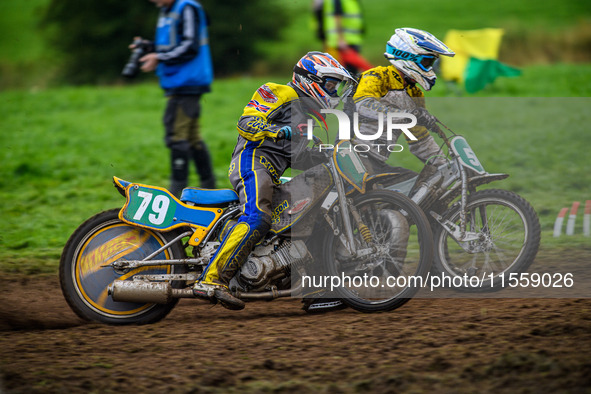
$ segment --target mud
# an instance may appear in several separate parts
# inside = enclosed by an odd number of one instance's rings
[[[199,393],[204,392],[326,392],[393,392],[591,392],[591,299],[414,299],[396,311],[377,314],[361,314],[350,309],[319,315],[306,315],[297,299],[250,303],[244,311],[235,312],[186,298],[162,321],[154,325],[114,327],[80,321],[64,302],[56,276],[30,277],[4,275],[0,301],[0,392],[16,393],[159,392]],[[589,262],[589,251],[559,258]],[[538,259],[548,261],[558,257],[541,255]]]

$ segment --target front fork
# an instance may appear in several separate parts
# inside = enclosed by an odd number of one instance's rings
[[[365,257],[373,254],[378,251],[372,244],[373,238],[369,229],[363,222],[359,213],[354,205],[347,199],[342,179],[331,159],[331,169],[337,191],[341,217],[344,229],[344,240],[341,235],[341,241],[351,255],[357,257]],[[355,221],[355,224],[364,240],[370,247],[362,249],[357,248],[353,232],[353,225],[351,218]],[[327,219],[334,231],[334,225],[328,217]]]
[[[351,255],[355,255],[357,251],[356,249],[352,226],[351,223],[346,195],[343,182],[336,168],[336,164],[331,157],[331,170],[337,191],[338,198],[342,220],[346,239],[345,246]]]
[[[460,218],[460,223],[457,225],[449,220],[445,219],[440,215],[433,211],[430,211],[430,215],[440,224],[461,247],[468,251],[469,247],[468,244],[470,241],[481,240],[483,234],[470,231],[469,233],[467,230],[466,211],[468,195],[468,179],[467,174],[463,166],[459,162],[458,164],[460,175],[461,189],[459,214]]]

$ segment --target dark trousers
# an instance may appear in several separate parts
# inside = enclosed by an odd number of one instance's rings
[[[179,196],[183,188],[187,186],[189,171],[189,162],[193,161],[200,179],[200,187],[211,189],[215,188],[215,178],[208,149],[199,132],[200,101],[201,95],[176,95],[169,97],[163,119],[165,130],[165,143],[171,152],[171,185],[170,190],[174,195]]]

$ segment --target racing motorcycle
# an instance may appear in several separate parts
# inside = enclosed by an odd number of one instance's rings
[[[400,168],[394,168],[384,163],[381,155],[363,154],[362,160],[369,162],[366,167],[373,166],[375,173],[381,173],[380,187],[400,192],[410,197],[427,215],[430,220],[434,243],[434,262],[432,268],[433,274],[448,278],[447,284],[453,283],[454,289],[463,292],[486,292],[500,290],[500,275],[507,277],[512,273],[525,272],[533,262],[539,248],[541,232],[538,216],[532,206],[523,198],[516,193],[500,189],[477,190],[478,186],[505,179],[510,175],[502,173],[491,174],[486,171],[465,138],[457,134],[438,121],[447,133],[436,124],[431,130],[439,136],[447,148],[447,157],[443,157],[445,164],[433,165],[431,157],[419,174]]]
[[[425,278],[429,273],[433,257],[433,238],[428,220],[422,210],[408,197],[400,193],[378,187],[379,177],[369,175],[350,141],[341,141],[338,149],[326,154],[326,162],[312,167],[276,187],[273,200],[272,228],[262,241],[255,247],[229,284],[232,295],[245,301],[270,300],[282,297],[330,294],[342,299],[349,306],[361,312],[387,311],[400,307],[414,296],[419,289],[418,282],[404,279],[411,277]],[[115,188],[127,199],[122,208],[107,210],[88,219],[72,234],[64,248],[59,267],[61,288],[70,307],[80,318],[110,324],[144,324],[159,321],[172,310],[180,298],[195,298],[192,288],[218,248],[225,233],[243,214],[237,193],[232,189],[212,190],[186,187],[178,199],[165,188],[130,182],[114,177]]]

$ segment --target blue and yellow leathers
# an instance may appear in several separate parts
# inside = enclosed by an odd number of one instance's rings
[[[229,171],[230,181],[238,194],[242,205],[243,213],[236,224],[227,231],[219,248],[206,268],[200,279],[202,283],[226,286],[255,246],[265,235],[271,227],[272,198],[275,187],[280,183],[279,178],[287,168],[291,166],[291,140],[276,140],[278,131],[283,127],[291,124],[292,105],[298,97],[297,91],[289,85],[266,83],[259,88],[246,106],[237,126],[239,137],[233,153]]]

